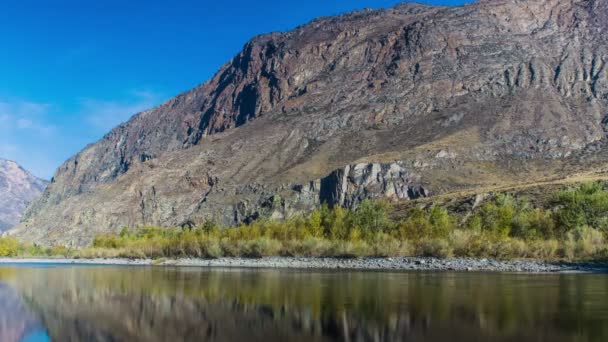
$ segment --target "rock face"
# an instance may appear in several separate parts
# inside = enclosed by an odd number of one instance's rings
[[[385,164],[374,163],[372,164],[361,164],[349,165],[342,169],[335,171],[320,181],[321,186],[319,193],[320,201],[332,205],[338,205],[346,207],[354,207],[363,200],[378,196],[386,197],[401,200],[421,197],[426,195],[426,191],[420,187],[416,188],[411,186],[412,181],[408,173],[402,166],[397,163]]]
[[[28,203],[41,195],[46,185],[46,182],[37,178],[14,162],[0,159],[0,232],[5,230],[19,223],[20,218]]]
[[[63,164],[43,197],[30,206],[21,225],[13,233],[33,241],[85,244],[98,232],[145,224],[173,225],[199,224],[208,218],[230,224],[264,212],[266,207],[285,206],[280,216],[327,200],[336,204],[353,205],[366,196],[375,197],[379,191],[398,199],[426,193],[417,186],[440,193],[482,186],[560,176],[604,166],[606,158],[604,147],[608,109],[608,3],[598,0],[486,0],[460,7],[435,7],[406,3],[387,10],[366,10],[335,17],[321,18],[289,32],[266,34],[253,39],[209,81],[153,109],[137,115]],[[392,180],[390,164],[396,162],[408,176],[399,181]],[[323,179],[319,187],[307,185],[314,179]],[[346,165],[376,163],[385,166],[355,166]],[[374,178],[375,186],[362,185]]]
[[[240,201],[233,207],[234,217],[233,223],[244,222],[250,222],[261,217],[268,217],[276,219],[285,219],[297,214],[303,213],[325,204],[330,207],[339,206],[350,208],[355,208],[365,199],[381,198],[394,201],[414,199],[428,196],[430,192],[420,185],[420,177],[410,173],[404,168],[403,163],[395,162],[391,163],[364,163],[348,165],[343,168],[335,170],[325,177],[311,181],[304,185],[300,184],[292,185],[290,189],[281,188],[273,189],[265,195],[259,196],[259,200],[252,204],[246,201]],[[251,190],[256,191],[255,187],[243,191]]]

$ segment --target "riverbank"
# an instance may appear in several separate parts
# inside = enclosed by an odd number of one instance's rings
[[[0,265],[90,265],[187,267],[236,268],[276,268],[280,269],[373,270],[402,271],[454,271],[548,273],[583,272],[608,273],[608,263],[588,262],[548,262],[536,260],[496,260],[490,259],[456,258],[443,259],[433,258],[400,257],[390,258],[354,258],[350,259],[336,258],[277,257],[276,257],[256,258],[178,259],[80,259],[58,258],[26,258],[22,259],[10,258],[0,259]]]

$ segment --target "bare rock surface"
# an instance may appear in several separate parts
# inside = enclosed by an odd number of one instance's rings
[[[37,178],[14,162],[0,159],[0,232],[10,228],[18,223],[24,210],[29,202],[40,196],[44,190],[46,182]]]
[[[319,18],[292,31],[256,36],[209,81],[129,120],[61,165],[44,196],[29,207],[22,222],[12,233],[21,238],[35,242],[86,245],[98,233],[145,225],[197,225],[209,219],[230,225],[265,215],[280,218],[303,212],[326,200],[335,205],[354,206],[364,198],[384,196],[397,200],[547,177],[564,177],[574,173],[605,168],[607,158],[605,148],[608,108],[608,3],[598,0],[486,0],[460,7],[437,7],[406,3],[386,10],[365,10],[335,17]]]
[[[229,268],[239,268],[243,269],[252,268],[302,269],[361,270],[425,271],[486,272],[544,273],[608,273],[608,264],[604,262],[553,262],[538,260],[509,260],[462,258],[448,258],[444,259],[419,257],[359,258],[333,258],[297,257],[266,257],[264,258],[229,258],[207,259],[162,259],[158,260],[144,259],[66,259],[62,258],[48,259],[0,259],[0,265],[38,264],[77,265],[100,265],[163,266]]]

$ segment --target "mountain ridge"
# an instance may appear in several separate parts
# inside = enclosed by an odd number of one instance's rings
[[[25,209],[27,204],[42,194],[43,190],[46,185],[46,181],[37,178],[13,161],[0,159],[0,231],[6,230],[19,223],[20,218],[22,213]]]
[[[209,81],[129,120],[61,165],[45,195],[29,207],[15,235],[31,240],[85,244],[95,234],[125,226],[199,224],[209,218],[229,225],[266,215],[277,218],[289,217],[323,202],[321,184],[338,171],[348,176],[327,191],[340,193],[332,199],[358,193],[355,204],[364,197],[386,196],[392,198],[403,189],[388,189],[396,183],[421,193],[442,193],[494,183],[514,182],[523,177],[538,178],[560,176],[604,165],[605,117],[608,113],[607,31],[608,13],[606,1],[543,0],[539,1],[487,0],[459,7],[437,7],[405,3],[389,9],[360,11],[335,17],[320,18],[288,32],[256,36]],[[54,227],[44,221],[61,223],[65,228]]]

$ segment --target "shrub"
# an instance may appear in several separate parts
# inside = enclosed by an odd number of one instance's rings
[[[365,242],[361,241],[354,242],[348,241],[334,241],[328,252],[330,256],[345,258],[350,258],[370,256],[372,254],[372,250],[370,246]]]
[[[603,233],[587,226],[583,226],[575,229],[567,233],[567,237],[564,246],[564,256],[571,259],[578,258],[592,258],[604,251],[606,247],[605,240]]]
[[[392,237],[386,233],[380,232],[382,233],[377,233],[373,243],[373,255],[377,257],[384,257],[397,256],[401,251],[401,243],[396,239]]]
[[[443,239],[428,239],[420,241],[418,248],[418,255],[429,257],[447,258],[453,256],[453,250],[447,240]]]
[[[114,258],[123,257],[123,251],[118,249],[100,248],[88,248],[75,252],[74,257],[79,258],[89,259],[98,258]]]
[[[302,241],[293,241],[293,240],[288,243],[289,247],[284,251],[284,254],[289,255],[298,256],[317,257],[329,255],[329,250],[331,249],[331,245],[329,241],[325,239],[313,238],[308,238]]]
[[[17,256],[19,252],[20,248],[20,245],[18,241],[14,238],[8,237],[4,237],[6,238],[0,238],[0,256],[3,257],[8,257]]]
[[[499,259],[522,258],[526,257],[528,252],[527,245],[523,240],[510,238],[499,241],[492,245],[492,253],[489,253],[491,257]]]
[[[157,254],[154,253],[148,254],[145,253],[147,252],[141,249],[130,248],[128,249],[124,249],[119,251],[119,255],[121,258],[134,259],[158,258],[160,258],[161,257]]]
[[[533,208],[527,199],[523,198],[515,198],[512,196],[499,194],[487,203],[481,206],[481,208],[468,219],[467,225],[470,230],[489,233],[494,236],[494,240],[501,239],[505,239],[509,237],[531,240],[542,238],[553,238],[556,234],[556,225],[552,214],[550,211],[539,208]]]
[[[526,213],[527,225],[527,231],[519,231],[517,235],[525,239],[550,239],[557,236],[556,225],[551,212],[547,210],[537,208]]]
[[[323,221],[326,217],[326,212],[327,208],[325,205],[324,208],[313,211],[308,218],[304,225],[309,235],[313,237],[322,237],[325,232],[324,222]],[[294,222],[299,226],[301,223],[298,221]]]
[[[529,248],[529,252],[528,257],[531,257],[539,259],[552,259],[557,257],[558,255],[560,245],[558,240],[553,239],[548,240],[536,240],[531,242]]]
[[[223,249],[221,245],[219,240],[215,239],[207,239],[202,242],[202,249],[204,252],[202,253],[204,257],[214,259],[219,258],[223,256]]]
[[[357,210],[323,206],[309,214],[282,221],[262,219],[247,225],[230,228],[221,227],[207,220],[201,228],[165,229],[154,227],[145,227],[135,230],[124,229],[118,234],[97,235],[92,245],[93,251],[77,255],[103,255],[102,249],[117,250],[122,256],[155,258],[174,257],[194,257],[217,258],[223,256],[239,256],[260,257],[273,255],[334,256],[346,257],[410,255],[515,258],[525,257],[546,258],[564,257],[573,258],[599,257],[607,255],[605,234],[608,234],[608,194],[598,182],[558,192],[553,196],[550,208],[535,208],[527,199],[499,194],[487,201],[460,223],[461,218],[442,207],[413,208],[399,221],[392,220],[387,213],[388,205],[383,202],[363,201]],[[44,253],[72,253],[59,251],[44,250],[30,246],[23,246],[10,240],[0,240],[0,252],[8,255]]]
[[[434,206],[428,209],[424,209],[416,208],[409,211],[406,219],[397,224],[397,234],[400,239],[405,240],[418,240],[432,238],[441,238],[446,239],[449,235],[456,227],[456,220],[445,208]]]
[[[366,238],[373,237],[376,233],[384,231],[390,223],[386,213],[387,205],[384,201],[379,201],[373,202],[369,200],[364,200],[356,211],[351,212],[352,219],[351,220],[351,225],[360,229],[361,235]]]
[[[94,238],[93,243],[93,247],[100,248],[118,248],[123,247],[123,240],[118,236],[111,234],[103,234],[105,235],[100,235]]]
[[[242,255],[244,250],[243,241],[235,240],[225,237],[220,240],[220,247],[224,256],[231,257],[237,257]]]
[[[405,220],[401,221],[398,225],[398,237],[402,240],[420,240],[431,235],[433,228],[427,214],[424,210],[419,208],[416,208],[409,211]]]
[[[472,256],[476,254],[471,252],[471,247],[473,246],[473,242],[476,237],[479,234],[470,230],[464,230],[458,229],[451,232],[449,239],[450,239],[450,243],[453,249],[454,255],[464,257],[468,256]]]
[[[479,229],[494,234],[500,238],[505,238],[511,235],[512,232],[518,232],[524,229],[525,222],[521,219],[520,215],[527,210],[527,203],[523,201],[518,201],[511,196],[507,195],[499,194],[494,199],[483,205],[477,213],[471,219],[475,225],[474,229]]]
[[[347,210],[344,209],[336,205],[330,212],[326,212],[325,217],[323,221],[324,227],[324,237],[334,240],[345,240],[349,237],[350,224]]]
[[[49,256],[60,256],[67,257],[71,255],[71,252],[67,247],[63,246],[53,246],[49,248],[48,252],[47,252]]]
[[[608,229],[608,192],[604,191],[601,183],[592,183],[584,184],[578,187],[557,192],[553,199],[553,205],[557,207],[555,214],[555,220],[560,229],[563,234],[583,226],[589,226],[606,232]]]
[[[244,255],[248,257],[260,258],[263,257],[277,255],[281,248],[281,243],[276,240],[263,237],[251,241],[247,243]]]
[[[438,206],[433,206],[428,213],[429,221],[431,225],[431,231],[430,236],[436,238],[447,238],[452,231],[454,230],[456,225],[454,217],[452,217],[446,209]]]

